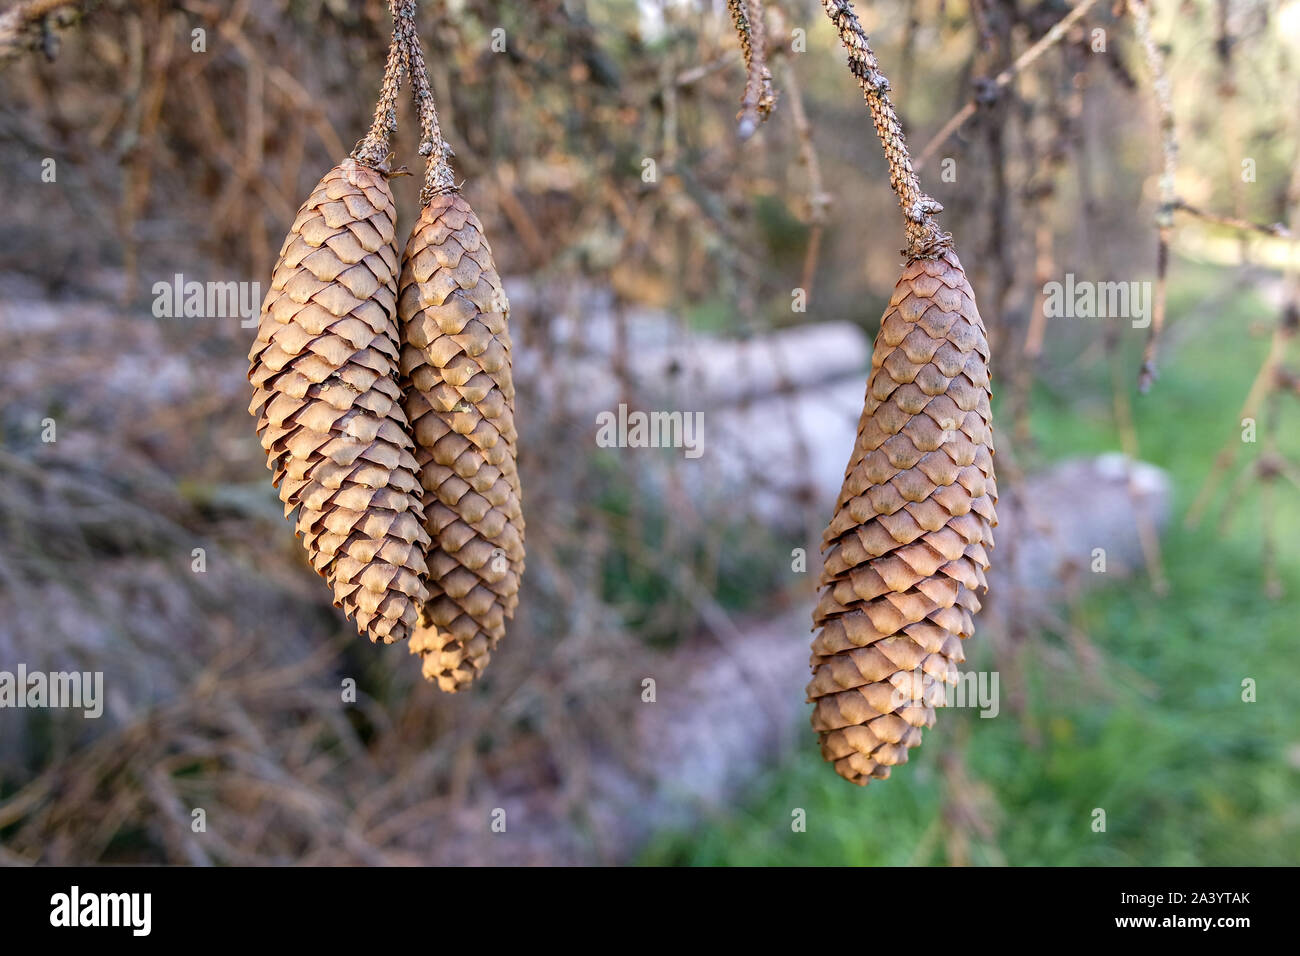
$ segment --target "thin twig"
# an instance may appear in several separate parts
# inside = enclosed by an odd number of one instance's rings
[[[419,154],[426,157],[425,175],[420,195],[420,206],[427,206],[435,195],[454,191],[458,188],[449,161],[454,154],[442,135],[416,21],[414,0],[404,0],[398,13],[403,44],[411,75],[413,93],[422,131]]]
[[[1153,591],[1160,596],[1165,596],[1170,588],[1164,571],[1159,533],[1150,509],[1144,506],[1135,477],[1134,466],[1140,459],[1140,446],[1127,388],[1121,377],[1121,360],[1119,349],[1114,349],[1111,356],[1111,373],[1115,419],[1125,463],[1126,486],[1133,506],[1136,528],[1144,560]]]
[[[364,138],[358,142],[350,157],[362,164],[376,168],[383,168],[389,155],[389,142],[397,127],[396,101],[401,87],[402,75],[405,64],[405,52],[402,40],[401,20],[398,8],[398,0],[390,0],[389,7],[393,20],[393,30],[380,93],[371,127]]]
[[[1162,54],[1151,33],[1149,8],[1144,0],[1128,0],[1128,7],[1134,19],[1135,30],[1142,45],[1152,79],[1159,119],[1162,153],[1162,172],[1160,180],[1160,204],[1157,214],[1157,262],[1151,325],[1139,374],[1139,391],[1148,391],[1156,375],[1156,355],[1165,320],[1167,293],[1167,279],[1174,210],[1177,206],[1175,187],[1178,145],[1176,138],[1170,86]]]
[[[1213,213],[1195,207],[1181,199],[1174,199],[1174,211],[1184,212],[1208,222],[1245,232],[1256,232],[1270,237],[1289,238],[1290,233],[1286,225],[1280,222],[1269,224],[1256,223],[1234,216],[1227,216]]]
[[[1296,305],[1289,301],[1275,327],[1268,351],[1249,389],[1237,416],[1238,423],[1255,417],[1259,407],[1274,386],[1290,340],[1295,336],[1298,324]],[[1225,443],[1216,456],[1212,469],[1202,485],[1185,519],[1185,526],[1193,530],[1199,525],[1225,473],[1231,468],[1242,442],[1239,436],[1234,434]],[[1234,425],[1234,430],[1241,426]]]
[[[763,0],[728,0],[728,4],[739,40],[746,68],[746,85],[738,121],[738,133],[740,140],[748,139],[771,113],[775,105],[775,99],[770,72],[766,64],[766,42]]]
[[[903,252],[909,259],[936,258],[952,245],[952,237],[942,231],[933,216],[942,210],[942,204],[922,192],[909,155],[903,130],[889,98],[890,83],[882,72],[850,0],[822,0],[824,8],[848,53],[849,67],[862,89],[889,166],[891,186],[898,197],[905,221],[907,247]]]
[[[812,136],[812,128],[807,116],[793,65],[787,62],[784,77],[785,88],[800,149],[800,160],[808,174],[808,218],[810,227],[809,240],[801,275],[801,287],[805,293],[805,305],[811,299],[822,238],[831,197],[825,190],[818,157]]]
[[[1009,85],[1019,73],[1033,64],[1049,48],[1061,39],[1072,26],[1095,4],[1096,0],[1082,0],[1079,4],[1046,32],[1041,38],[1028,48],[1009,66],[997,75],[988,89],[992,92],[1000,91]],[[921,151],[915,163],[916,170],[922,169],[944,143],[968,120],[975,114],[979,106],[977,99],[972,99],[947,121],[941,129]]]

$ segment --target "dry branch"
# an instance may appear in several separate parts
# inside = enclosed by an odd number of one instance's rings
[[[738,134],[741,139],[748,139],[771,113],[775,105],[775,96],[771,82],[771,75],[766,62],[767,47],[763,0],[727,0],[743,54],[746,70],[746,84],[739,118]]]
[[[1165,321],[1167,297],[1167,280],[1174,211],[1177,204],[1175,185],[1178,152],[1170,85],[1165,69],[1163,56],[1151,33],[1149,8],[1144,0],[1128,0],[1128,7],[1134,19],[1135,30],[1141,43],[1151,76],[1159,121],[1162,164],[1160,183],[1160,204],[1157,213],[1157,261],[1150,330],[1144,351],[1138,382],[1140,391],[1148,390],[1156,375],[1156,356]]]
[[[911,161],[901,124],[889,99],[890,82],[882,72],[863,28],[849,0],[823,0],[823,6],[848,54],[849,68],[861,87],[889,166],[891,186],[896,194],[904,216],[907,239],[905,254],[909,260],[920,258],[937,258],[952,245],[952,237],[942,231],[933,216],[943,209],[942,205],[922,191]]]
[[[1018,74],[1038,60],[1044,52],[1065,36],[1066,32],[1095,4],[1096,0],[1082,0],[1079,4],[1045,33],[1041,38],[1028,48],[1009,66],[997,75],[991,85],[992,91],[1000,91],[1009,85]],[[916,170],[922,169],[944,143],[968,120],[977,112],[979,103],[973,98],[947,121],[940,130],[921,151],[915,163]]]

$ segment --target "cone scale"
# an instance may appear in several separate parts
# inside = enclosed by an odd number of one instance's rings
[[[408,240],[403,258],[398,305],[402,339],[401,368],[405,410],[413,429],[428,534],[432,540],[428,572],[429,597],[410,643],[411,653],[420,655],[423,675],[445,691],[456,692],[469,686],[485,667],[517,605],[520,576],[524,569],[524,528],[517,465],[508,303],[479,219],[457,191],[433,194]]]
[[[987,337],[969,283],[954,251],[944,247],[933,257],[911,259],[901,272],[877,336],[855,446],[823,545],[824,562],[807,691],[823,755],[842,777],[860,785],[889,776],[890,768],[906,761],[958,678],[957,665],[964,660],[962,641],[973,633],[972,617],[979,609],[996,521]]]
[[[386,171],[348,159],[329,171],[300,209],[280,252],[249,358],[254,397],[250,406],[287,517],[297,510],[295,526],[314,568],[330,582],[335,602],[371,641],[392,643],[409,637],[426,596],[424,555],[428,542],[411,436],[400,401],[398,381],[398,333],[395,317],[398,257],[395,242],[395,207]]]

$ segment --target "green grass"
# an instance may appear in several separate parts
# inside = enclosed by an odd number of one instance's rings
[[[797,755],[751,787],[741,804],[687,832],[662,834],[642,854],[645,863],[756,865],[862,864],[892,865],[952,862],[941,756],[961,755],[971,785],[961,789],[989,830],[966,827],[969,862],[1026,865],[1199,865],[1294,864],[1300,862],[1300,727],[1293,702],[1300,687],[1300,626],[1300,494],[1279,485],[1271,521],[1279,530],[1279,567],[1287,596],[1277,601],[1264,598],[1259,544],[1260,504],[1252,486],[1224,535],[1214,527],[1223,492],[1199,530],[1184,529],[1183,518],[1222,443],[1240,432],[1239,407],[1267,347],[1267,337],[1245,338],[1242,329],[1273,316],[1258,300],[1240,298],[1167,356],[1153,392],[1132,398],[1142,457],[1169,470],[1175,484],[1173,517],[1162,542],[1169,594],[1156,598],[1142,576],[1087,594],[1077,612],[1079,623],[1103,658],[1097,680],[1066,660],[1060,639],[1035,633],[1024,659],[1026,706],[1022,716],[1011,713],[1004,682],[1002,715],[982,720],[973,709],[945,711],[919,751],[887,782],[860,789],[844,783],[821,762],[809,731]],[[1078,373],[1093,386],[1083,402],[1043,393],[1035,399],[1034,431],[1043,460],[1118,449],[1110,402],[1109,370],[1101,363]],[[1170,312],[1174,323],[1223,280],[1222,274],[1180,264]],[[1283,404],[1282,449],[1300,461],[1300,409]],[[1141,335],[1125,336],[1125,375],[1135,368]],[[976,637],[971,667],[989,667],[992,661]],[[1242,680],[1257,683],[1257,702],[1242,702]],[[1091,829],[1095,807],[1106,811],[1106,832]],[[1238,447],[1238,468],[1252,459],[1258,445]],[[806,832],[792,832],[794,809],[806,812]]]

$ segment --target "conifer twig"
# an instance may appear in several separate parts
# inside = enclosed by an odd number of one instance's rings
[[[748,139],[771,113],[776,104],[771,75],[766,63],[766,42],[764,12],[762,0],[728,0],[728,4],[739,40],[746,67],[746,83],[741,112],[738,118],[738,134],[741,139]]]
[[[907,247],[903,252],[909,259],[936,258],[952,245],[952,237],[941,230],[933,215],[943,210],[942,205],[922,191],[910,158],[901,124],[889,99],[890,82],[882,72],[850,0],[822,0],[823,6],[848,53],[849,67],[862,89],[889,166],[891,186],[898,197],[905,221]]]
[[[1174,209],[1178,212],[1183,212],[1208,222],[1244,232],[1256,232],[1266,236],[1282,238],[1290,238],[1290,232],[1285,224],[1278,222],[1269,224],[1265,223],[1258,223],[1234,216],[1221,215],[1198,208],[1179,198],[1174,200]]]
[[[1134,19],[1135,31],[1142,46],[1152,79],[1161,134],[1162,170],[1160,181],[1160,202],[1157,214],[1157,259],[1151,323],[1139,374],[1138,386],[1140,391],[1147,392],[1156,376],[1156,354],[1165,322],[1170,244],[1173,228],[1173,215],[1177,205],[1175,186],[1178,146],[1176,136],[1170,86],[1162,54],[1151,33],[1149,8],[1144,0],[1128,0],[1128,8]]]
[[[435,195],[454,191],[458,188],[449,161],[454,154],[442,135],[415,17],[415,0],[402,0],[401,18],[402,24],[402,38],[411,76],[412,90],[418,112],[421,129],[420,155],[426,157],[425,175],[420,195],[420,206],[427,206]]]
[[[383,168],[389,155],[390,139],[397,127],[396,105],[402,82],[406,59],[402,37],[402,22],[399,7],[400,0],[390,0],[389,7],[393,22],[393,30],[380,93],[376,106],[373,122],[365,137],[359,141],[351,154],[351,158],[364,165],[376,168]]]

